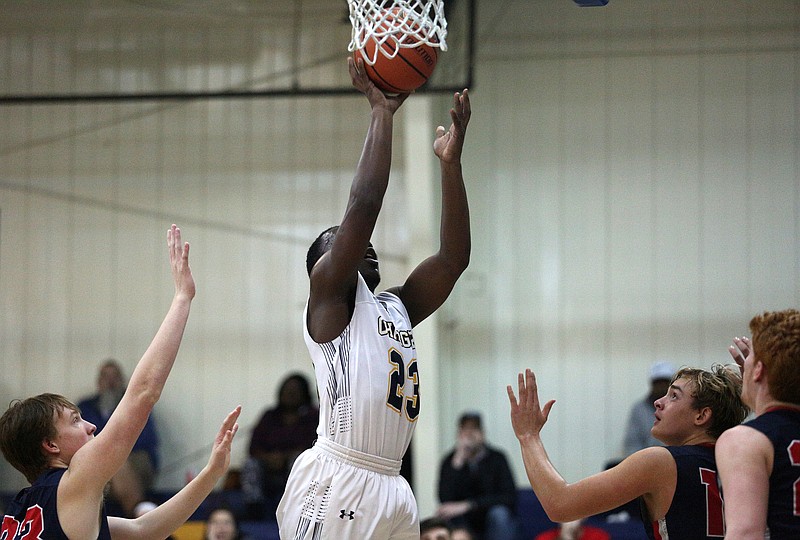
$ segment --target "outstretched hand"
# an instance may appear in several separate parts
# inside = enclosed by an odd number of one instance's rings
[[[742,373],[744,372],[744,365],[745,359],[752,353],[752,347],[751,340],[746,337],[738,338],[740,337],[735,337],[733,341],[733,345],[729,346],[728,350],[733,359],[739,367]]]
[[[182,243],[181,238],[181,230],[173,223],[171,227],[168,231],[167,242],[171,269],[173,277],[175,283],[176,295],[184,295],[191,299],[195,296],[196,289],[188,258],[189,254],[189,243]]]
[[[518,403],[511,385],[506,386],[511,406],[511,420],[515,434],[520,441],[533,437],[537,437],[547,420],[551,409],[556,400],[551,400],[546,403],[543,410],[540,406],[535,376],[531,369],[526,369],[525,374],[518,373],[519,403]]]
[[[233,411],[229,413],[223,422],[213,444],[210,458],[206,467],[216,478],[222,477],[228,469],[230,464],[230,454],[232,441],[238,430],[239,426],[237,422],[239,416],[241,412],[241,406],[237,406]]]
[[[445,130],[444,126],[438,126],[436,130],[436,138],[434,142],[434,152],[443,162],[456,163],[460,161],[466,130],[471,114],[471,108],[468,89],[464,89],[463,93],[454,93],[454,105],[450,112],[452,123],[448,130]]]
[[[366,72],[363,58],[358,58],[348,57],[348,66],[351,78],[352,85],[367,97],[373,109],[379,106],[385,106],[390,113],[394,114],[410,94],[406,93],[395,95],[386,95],[376,86],[368,76]]]

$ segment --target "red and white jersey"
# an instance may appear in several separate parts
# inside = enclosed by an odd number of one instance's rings
[[[396,295],[386,292],[374,296],[359,273],[357,282],[355,306],[350,323],[336,339],[327,343],[316,343],[309,334],[307,324],[307,303],[303,316],[304,336],[315,370],[320,406],[320,422],[316,432],[319,438],[331,440],[339,445],[367,454],[393,460],[401,460],[410,442],[420,409],[418,376],[415,347],[409,317],[403,304]]]

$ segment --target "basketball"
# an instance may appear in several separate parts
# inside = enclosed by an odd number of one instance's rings
[[[375,53],[375,48],[379,45],[374,36],[368,39],[363,48],[355,51],[355,59],[360,55],[364,60],[364,65],[367,75],[379,89],[388,93],[407,93],[417,89],[425,83],[434,71],[438,58],[437,48],[421,43],[413,47],[398,47],[398,37],[393,33],[380,45],[381,50],[391,55],[397,50],[396,56],[389,58],[382,52]],[[391,21],[398,16],[399,8],[394,8],[391,13],[386,13],[385,18]],[[376,59],[375,63],[371,66],[367,60],[373,58],[374,55]],[[380,28],[388,30],[386,22]]]

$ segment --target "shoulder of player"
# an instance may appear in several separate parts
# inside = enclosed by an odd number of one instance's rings
[[[764,433],[753,427],[745,424],[742,424],[728,429],[721,434],[716,443],[715,450],[717,457],[724,456],[729,453],[741,454],[759,450],[771,450],[772,445],[769,439]]]
[[[677,466],[674,457],[667,448],[660,446],[652,446],[640,450],[632,454],[626,458],[615,467],[621,472],[643,479],[651,479],[657,482],[664,478],[664,475],[669,474],[677,475]]]

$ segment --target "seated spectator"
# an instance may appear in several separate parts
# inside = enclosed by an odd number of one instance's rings
[[[249,449],[249,456],[245,462],[241,472],[242,491],[249,519],[262,519],[273,516],[285,488],[288,476],[294,461],[299,454],[313,445],[319,420],[319,409],[313,404],[309,383],[305,376],[297,372],[285,378],[279,388],[277,405],[264,413],[253,431]]]
[[[129,518],[134,517],[134,509],[137,504],[145,499],[145,495],[152,487],[159,466],[158,439],[154,420],[151,414],[125,464],[110,481],[110,500],[118,503],[124,516]],[[97,393],[76,403],[83,419],[95,425],[97,435],[101,432],[119,403],[126,389],[126,381],[120,364],[115,359],[107,359],[100,365],[96,383]]]
[[[539,534],[535,540],[611,540],[610,534],[606,531],[600,528],[587,525],[584,524],[583,520],[576,520],[563,523],[557,527]]]
[[[420,540],[452,540],[451,529],[445,520],[437,517],[431,517],[420,521]]]
[[[224,507],[217,507],[210,512],[206,522],[206,527],[204,536],[204,540],[248,540],[249,538],[241,533],[235,514],[230,508]]]
[[[481,540],[515,540],[519,534],[519,523],[515,514],[516,506],[516,488],[508,462],[503,452],[488,446],[485,442],[480,415],[474,411],[462,415],[459,421],[456,447],[441,461],[439,481],[439,497],[441,504],[436,512],[438,516],[448,521],[451,527],[468,526]]]

